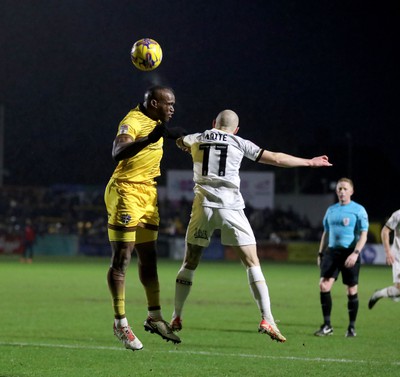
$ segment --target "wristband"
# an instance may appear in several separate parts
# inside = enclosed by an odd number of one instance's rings
[[[318,256],[321,257],[322,257],[323,253],[322,252],[318,252]]]
[[[358,255],[360,254],[360,251],[357,249],[355,249],[354,252],[357,256]]]

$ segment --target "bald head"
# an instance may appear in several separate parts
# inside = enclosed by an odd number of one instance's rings
[[[239,120],[238,116],[234,111],[230,110],[223,110],[223,111],[219,113],[215,121],[215,128],[226,132],[233,133],[237,128],[239,124]]]

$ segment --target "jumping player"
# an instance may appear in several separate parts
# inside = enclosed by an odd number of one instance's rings
[[[213,128],[202,133],[191,134],[178,139],[177,144],[180,148],[191,153],[193,161],[193,168],[195,185],[194,189],[195,197],[193,203],[191,216],[186,235],[186,248],[183,263],[177,274],[175,296],[175,306],[171,324],[173,331],[180,331],[182,327],[182,313],[184,304],[189,294],[193,282],[194,272],[198,265],[204,248],[208,246],[212,235],[215,229],[221,229],[221,244],[232,246],[239,256],[247,271],[247,276],[251,291],[261,313],[261,321],[258,328],[258,332],[268,334],[272,339],[282,343],[286,340],[277,327],[271,312],[269,292],[260,264],[257,254],[256,242],[252,229],[244,212],[245,205],[240,190],[239,168],[244,157],[260,163],[283,167],[316,167],[331,166],[327,156],[321,156],[310,159],[301,158],[283,153],[264,150],[255,144],[236,135],[239,129],[239,119],[236,113],[230,110],[223,110],[213,122]]]

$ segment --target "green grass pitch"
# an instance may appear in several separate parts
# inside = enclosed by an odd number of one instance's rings
[[[348,320],[345,288],[339,279],[332,290],[333,304],[332,321],[334,335],[324,338],[314,337],[313,332],[321,325],[318,284],[318,270],[317,265],[263,262],[262,267],[269,286],[273,314],[288,342],[282,344],[271,341],[269,337],[257,333],[259,313],[248,286],[245,270],[238,262],[202,262],[196,272],[193,287],[185,308],[181,344],[177,346],[164,341],[156,335],[144,332],[143,323],[146,316],[146,304],[143,290],[137,278],[136,262],[134,258],[127,274],[127,315],[134,331],[144,345],[144,350],[135,352],[125,350],[112,333],[113,314],[106,279],[109,260],[101,258],[36,258],[32,265],[22,264],[14,256],[0,256],[0,377],[26,377],[30,376],[51,377],[87,377],[100,376],[115,377],[138,376],[198,377],[241,376],[325,376],[394,376],[400,373],[400,358],[398,350],[400,331],[398,323],[400,304],[387,300],[380,300],[372,311],[367,308],[368,299],[374,290],[391,284],[391,268],[381,266],[362,266],[359,287],[360,306],[357,324],[357,338],[344,338]],[[169,321],[172,312],[175,275],[180,265],[179,261],[159,260],[159,270],[164,318]]]

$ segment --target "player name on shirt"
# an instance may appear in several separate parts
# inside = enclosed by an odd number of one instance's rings
[[[224,133],[214,132],[212,133],[206,133],[204,134],[204,138],[208,140],[227,141],[227,138],[228,134]]]

